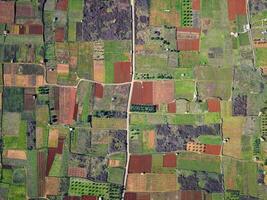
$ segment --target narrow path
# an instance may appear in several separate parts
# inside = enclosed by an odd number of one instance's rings
[[[125,195],[127,184],[128,170],[129,166],[130,152],[129,144],[130,140],[130,109],[131,101],[133,90],[133,86],[135,71],[135,0],[131,0],[132,22],[132,73],[130,91],[128,100],[127,111],[127,141],[126,148],[127,146],[126,157],[126,164],[125,169],[124,182],[123,187],[124,185],[122,196],[122,200],[123,200]]]

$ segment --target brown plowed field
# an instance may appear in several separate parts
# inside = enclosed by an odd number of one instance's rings
[[[235,20],[238,15],[246,15],[246,0],[228,0],[228,17],[230,21]]]
[[[209,99],[207,100],[208,106],[208,111],[211,112],[220,112],[220,101],[216,99]]]
[[[129,169],[129,173],[149,173],[151,172],[152,160],[152,156],[150,155],[132,155],[130,156]]]
[[[176,162],[177,164],[176,159],[176,155],[174,153],[170,153],[163,156],[163,167],[176,167]]]
[[[76,104],[76,89],[74,88],[68,87],[60,87],[59,90],[59,122],[65,124],[72,124],[73,120],[75,104]]]
[[[96,83],[95,86],[94,92],[94,96],[98,98],[103,98],[103,96],[104,88],[102,84]]]
[[[114,81],[115,83],[119,83],[130,82],[131,80],[131,62],[116,62],[114,65]]]
[[[134,82],[133,87],[133,92],[131,102],[131,104],[153,104],[153,82],[149,81],[150,82],[146,81],[148,82]]]

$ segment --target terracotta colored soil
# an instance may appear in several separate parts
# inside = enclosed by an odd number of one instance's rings
[[[131,104],[153,104],[153,82],[149,81],[151,82],[134,82],[133,88],[133,92],[131,102]]]
[[[137,200],[137,196],[136,193],[131,192],[127,192],[126,194],[125,192],[125,198],[123,199],[128,200]]]
[[[169,102],[167,106],[168,112],[169,113],[176,113],[176,102],[174,101],[170,103]]]
[[[192,0],[192,10],[196,10],[199,11],[200,9],[200,0]]]
[[[228,0],[228,17],[230,21],[235,20],[238,15],[246,15],[246,0]]]
[[[38,24],[30,24],[29,27],[29,34],[31,34],[42,35],[43,33],[43,26]]]
[[[172,153],[170,153],[163,156],[163,167],[176,167],[176,155]]]
[[[76,88],[65,87],[61,87],[60,89],[59,87],[59,122],[61,123],[68,124],[72,124],[73,120],[74,112],[76,101]]]
[[[13,1],[6,2],[4,1],[0,1],[0,24],[11,23],[15,22],[14,21],[14,9],[15,11],[14,5],[15,5]]]
[[[220,155],[221,153],[221,145],[211,145],[207,144],[205,149],[204,153],[209,154],[216,155]]]
[[[6,158],[12,159],[27,160],[27,157],[25,151],[21,150],[7,150],[6,153]]]
[[[102,84],[96,83],[95,84],[94,96],[98,98],[103,98],[103,96],[104,88]]]
[[[68,170],[68,176],[73,177],[77,177],[86,178],[87,172],[86,173],[86,168],[76,167],[69,167]]]
[[[64,41],[64,37],[65,33],[63,26],[62,28],[57,28],[55,32],[55,41],[58,42],[63,42]]]
[[[177,28],[177,49],[181,51],[199,51],[200,45],[200,29],[196,28]]]
[[[59,63],[61,64],[57,64],[57,73],[60,74],[68,74],[69,72],[69,64],[63,64]]]
[[[202,200],[202,193],[199,191],[187,190],[189,191],[181,191],[181,198],[178,199],[182,200]]]
[[[152,160],[152,156],[150,155],[132,155],[130,156],[129,169],[129,173],[147,173],[151,172]]]
[[[149,130],[151,131],[147,131],[149,132],[145,134],[149,135],[148,136],[148,147],[151,149],[155,148],[155,131],[153,130]]]
[[[130,82],[131,80],[131,62],[116,62],[114,65],[114,82],[117,83]]]
[[[187,39],[178,39],[177,42],[177,49],[181,51],[199,51],[200,45],[199,39],[195,39],[191,40]]]
[[[94,68],[93,66],[94,71],[93,73],[94,75],[94,80],[100,82],[105,82],[105,69],[104,60],[94,60],[93,63]]]
[[[56,8],[57,10],[61,10],[66,11],[68,7],[68,0],[57,0]]]
[[[82,200],[98,200],[98,197],[94,196],[87,195],[83,196],[82,195]]]
[[[207,100],[208,106],[208,111],[211,112],[220,112],[220,101],[216,99],[209,99]]]
[[[48,154],[47,161],[46,172],[46,176],[48,176],[51,168],[54,161],[57,149],[58,148],[48,148]]]
[[[173,80],[169,80],[165,81],[154,81],[153,84],[153,104],[155,105],[164,103],[168,103],[174,100],[174,93],[175,89],[174,82]]]

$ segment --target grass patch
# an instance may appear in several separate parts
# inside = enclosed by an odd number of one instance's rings
[[[219,157],[202,154],[192,153],[187,152],[185,153],[180,153],[177,157],[177,168],[181,170],[188,170],[203,171],[220,173],[220,159]]]
[[[79,77],[82,78],[91,79],[92,77],[93,59],[93,44],[89,42],[82,42],[84,43],[79,43],[78,61],[78,68],[77,72]]]
[[[62,157],[62,155],[56,154],[55,158],[50,171],[49,174],[49,176],[52,176],[59,177],[61,173]]]
[[[256,52],[255,50],[256,56],[256,63],[257,67],[264,66],[266,66],[267,64],[267,55],[266,57],[267,53],[267,48],[256,48]]]
[[[187,100],[192,100],[194,95],[195,89],[195,82],[192,80],[176,80],[175,83],[175,96],[177,99],[182,98],[189,99]]]
[[[108,182],[117,184],[121,185],[123,184],[124,174],[125,169],[123,168],[108,168]]]
[[[38,195],[38,191],[37,176],[38,178],[37,169],[37,151],[35,150],[30,150],[32,151],[27,151],[27,192],[29,197],[35,197]]]
[[[198,142],[202,143],[203,144],[219,145],[223,144],[222,143],[222,140],[220,136],[206,135],[202,135],[197,138]]]

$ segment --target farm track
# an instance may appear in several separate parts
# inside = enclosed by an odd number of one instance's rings
[[[124,178],[123,187],[122,200],[124,199],[124,197],[126,190],[127,181],[129,164],[130,156],[130,150],[129,146],[130,136],[130,109],[131,99],[133,91],[133,86],[135,71],[135,36],[136,38],[135,31],[135,0],[131,0],[132,22],[132,72],[130,90],[128,101],[127,112],[127,142],[126,149],[127,147],[126,156],[126,162]]]

